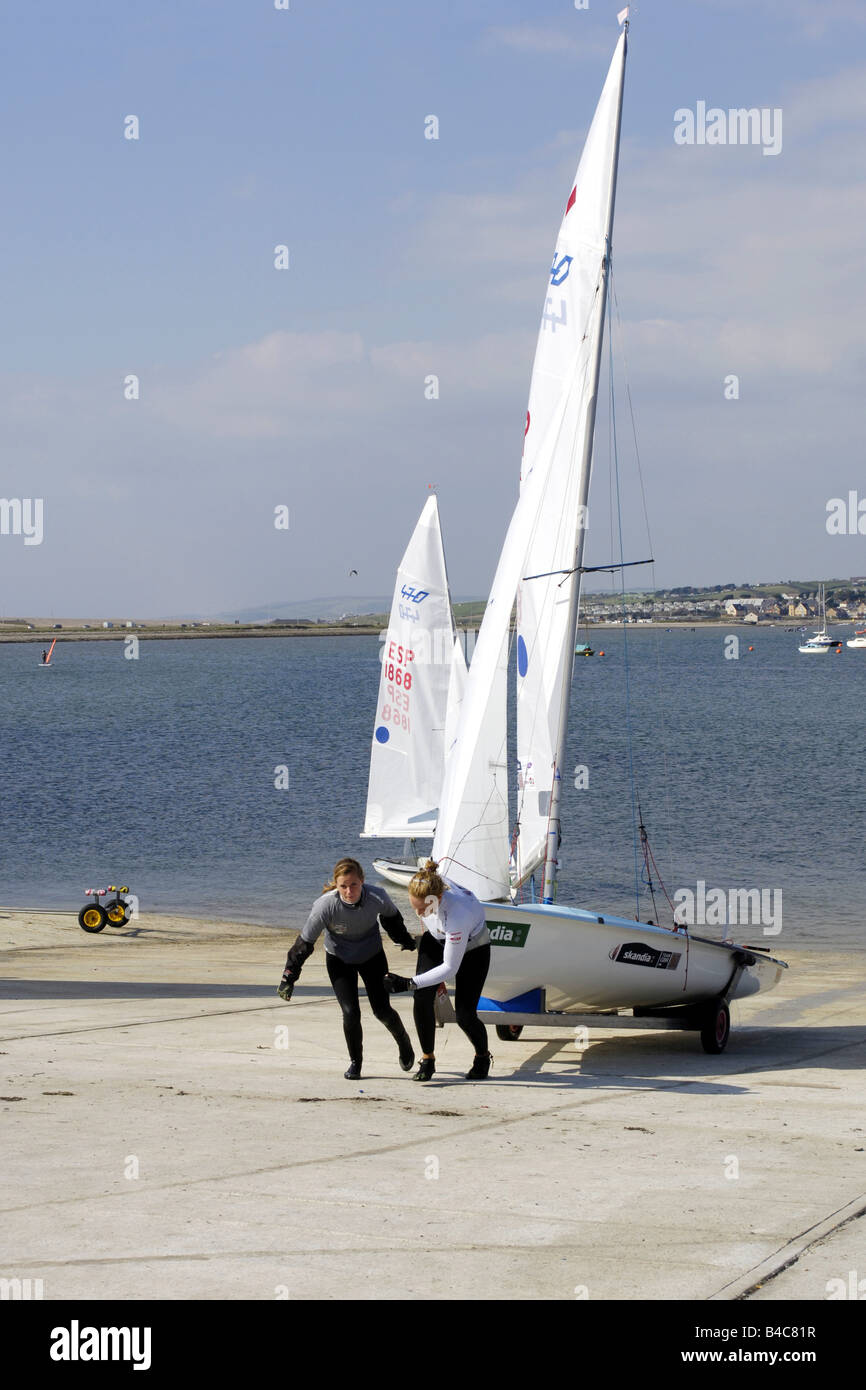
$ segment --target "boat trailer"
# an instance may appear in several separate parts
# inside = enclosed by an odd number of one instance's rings
[[[725,1051],[730,1034],[730,1018],[729,1005],[744,970],[755,963],[755,956],[746,949],[739,951],[725,992],[707,999],[694,1001],[688,1004],[661,1007],[637,1006],[630,1010],[622,1009],[588,1012],[555,1011],[546,1009],[546,990],[536,989],[504,1004],[482,997],[479,1002],[478,1017],[483,1023],[494,1026],[498,1038],[503,1041],[517,1041],[525,1027],[570,1029],[596,1027],[618,1030],[669,1030],[698,1032],[705,1052],[716,1055]],[[437,1001],[437,1021],[446,1010],[442,1002]]]

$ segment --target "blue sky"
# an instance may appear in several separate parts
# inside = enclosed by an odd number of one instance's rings
[[[554,239],[580,149],[617,37],[616,2],[405,3],[293,0],[287,13],[268,0],[28,5],[4,20],[0,101],[3,263],[0,350],[1,496],[45,498],[44,543],[0,535],[0,610],[7,615],[210,613],[348,592],[350,568],[364,593],[385,595],[430,483],[437,484],[454,593],[486,594],[516,494],[530,368]],[[866,574],[865,537],[826,534],[826,500],[866,486],[862,434],[866,6],[847,1],[647,0],[633,8],[614,247],[616,284],[660,585]],[[778,157],[749,146],[681,147],[673,143],[674,111],[697,104],[781,108],[784,137]],[[273,530],[273,507],[290,506],[290,531]],[[609,559],[600,524],[588,564]],[[273,269],[273,247],[289,245],[290,270]],[[126,374],[140,376],[140,400],[123,399]],[[424,400],[424,377],[439,375],[440,400]],[[140,140],[123,139],[124,117],[139,117]],[[724,400],[727,374],[740,376],[740,399]],[[424,140],[426,115],[439,117],[440,139]],[[626,547],[644,554],[638,516]],[[595,483],[604,509],[608,490],[601,464]]]

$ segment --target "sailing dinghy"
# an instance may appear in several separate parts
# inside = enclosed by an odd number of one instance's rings
[[[821,629],[815,632],[812,637],[798,647],[799,654],[824,654],[831,650],[837,651],[842,645],[841,639],[835,639],[830,636],[827,629],[825,591],[823,583],[820,586],[819,607],[822,623]],[[853,645],[849,641],[848,646]]]
[[[388,628],[384,643],[376,718],[372,744],[365,825],[361,837],[403,838],[408,842],[403,859],[376,858],[372,864],[381,877],[405,887],[426,858],[415,853],[415,839],[434,835],[447,753],[453,739],[467,673],[462,643],[454,624],[446,570],[436,494],[427,501],[399,566]]]
[[[597,392],[609,277],[628,24],[625,10],[624,24],[567,201],[549,275],[531,383],[519,496],[503,547],[470,668],[455,743],[447,766],[433,851],[443,873],[484,900],[493,949],[491,967],[478,1013],[504,1038],[515,1037],[525,1023],[573,1022],[579,1016],[627,1009],[662,1026],[695,1028],[708,1052],[721,1052],[729,1032],[728,1001],[774,987],[787,967],[761,949],[698,937],[676,922],[671,928],[556,903],[561,794],[583,562]],[[517,602],[517,828],[510,825],[507,777],[506,704],[511,612]],[[535,883],[542,882],[541,902],[513,903],[516,886]]]

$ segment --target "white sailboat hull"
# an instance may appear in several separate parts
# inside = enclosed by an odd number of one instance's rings
[[[373,868],[380,877],[400,887],[407,888],[411,880],[426,861],[424,857],[412,862],[401,860],[389,860],[381,858],[373,859]]]
[[[491,965],[483,993],[485,999],[506,1006],[539,989],[547,1010],[584,1013],[623,1008],[663,1008],[715,1000],[726,993],[745,953],[746,963],[729,997],[743,998],[775,987],[787,965],[754,949],[713,941],[674,930],[574,908],[536,904],[516,906],[488,902],[484,907],[491,936]]]

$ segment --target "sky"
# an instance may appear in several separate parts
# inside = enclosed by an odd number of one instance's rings
[[[486,595],[517,494],[529,377],[557,228],[616,40],[621,0],[417,0],[291,0],[287,10],[268,0],[81,0],[75,5],[21,5],[2,19],[0,275],[0,498],[43,500],[42,542],[0,533],[0,616],[206,616],[336,595],[389,595],[398,561],[432,485],[437,488],[453,595]],[[827,504],[834,497],[866,497],[862,403],[866,309],[866,5],[856,0],[645,0],[632,6],[614,242],[614,381],[627,555],[653,554],[659,587],[866,575],[866,535],[827,533]],[[767,155],[760,144],[677,144],[675,113],[700,107],[781,112],[781,149]],[[608,386],[602,385],[587,564],[610,560]],[[288,269],[275,268],[275,247],[288,247]],[[288,528],[274,527],[275,507],[288,507]],[[424,397],[429,376],[438,377],[438,399]],[[643,481],[637,477],[629,396]]]

